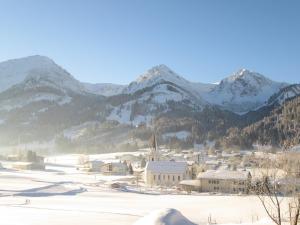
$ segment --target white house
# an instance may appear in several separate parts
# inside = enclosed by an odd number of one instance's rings
[[[145,181],[146,185],[151,186],[177,186],[181,180],[190,179],[190,175],[187,163],[186,162],[164,161],[150,161],[146,164],[145,171]]]
[[[251,176],[250,172],[246,171],[242,171],[220,170],[209,170],[205,172],[199,173],[196,180],[185,180],[180,183],[180,185],[184,190],[189,191],[209,192],[232,193],[248,193],[249,189],[249,185],[251,182]]]
[[[221,170],[209,170],[207,171],[199,174],[197,178],[200,182],[200,188],[202,192],[211,192],[232,193],[248,193],[249,185],[251,181],[251,176],[250,172],[246,171],[241,171]]]

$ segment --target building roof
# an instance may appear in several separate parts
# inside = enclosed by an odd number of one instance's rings
[[[13,165],[19,165],[26,166],[31,165],[34,163],[32,162],[23,162],[19,161],[21,162],[14,162]]]
[[[222,170],[208,170],[208,171],[201,173],[198,174],[197,178],[200,179],[219,179],[223,180],[228,179],[245,180],[247,179],[250,173],[247,171],[240,171]]]
[[[188,186],[192,186],[199,187],[200,185],[200,181],[198,180],[182,180],[180,183],[180,185]]]
[[[145,170],[157,173],[174,174],[181,173],[185,173],[185,172],[187,168],[187,163],[185,162],[167,161],[149,161],[146,166]]]

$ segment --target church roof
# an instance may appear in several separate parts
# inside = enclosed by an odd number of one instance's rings
[[[158,173],[172,174],[185,173],[185,172],[187,168],[187,163],[185,162],[167,161],[149,161],[146,166],[145,170],[153,172]]]

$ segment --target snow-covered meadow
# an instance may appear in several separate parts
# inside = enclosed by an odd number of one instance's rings
[[[8,169],[4,169],[0,170],[0,196],[1,225],[80,225],[84,224],[93,225],[105,224],[106,225],[131,225],[135,223],[140,224],[138,220],[149,214],[153,216],[153,211],[168,208],[173,208],[181,212],[184,217],[196,224],[207,224],[208,218],[220,224],[233,223],[237,224],[264,221],[262,224],[266,224],[266,215],[258,200],[255,196],[230,196],[199,194],[195,195],[177,194],[166,195],[154,193],[143,194],[132,191],[124,190],[113,190],[104,184],[109,180],[116,180],[125,178],[119,176],[109,177],[91,173],[90,174],[77,170],[75,166],[76,162],[74,155],[70,156],[51,157],[46,160],[51,163],[46,167],[46,171],[19,171]],[[102,158],[109,158],[113,155],[103,155]],[[91,156],[91,158],[99,158],[96,156]],[[143,221],[149,221],[152,219],[147,219]],[[8,166],[4,162],[3,166]]]

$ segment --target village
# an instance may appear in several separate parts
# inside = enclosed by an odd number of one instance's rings
[[[291,184],[297,193],[300,189],[300,181],[299,174],[293,175],[293,184],[288,182],[291,178],[290,173],[282,168],[275,168],[272,163],[285,160],[289,154],[298,164],[300,152],[296,151],[271,153],[270,148],[263,148],[259,151],[253,150],[235,151],[222,151],[209,148],[202,148],[197,146],[193,149],[179,151],[159,147],[155,136],[153,136],[150,147],[146,149],[141,149],[135,152],[124,152],[94,155],[80,154],[62,155],[45,157],[37,155],[34,151],[28,151],[22,154],[10,154],[5,157],[2,155],[1,166],[2,170],[6,168],[12,170],[20,171],[33,170],[46,171],[53,166],[66,164],[81,173],[103,178],[109,181],[104,184],[113,189],[122,189],[134,190],[142,193],[146,193],[155,191],[159,193],[186,194],[208,193],[213,194],[220,194],[251,195],[255,194],[251,188],[267,176],[273,179],[279,189],[280,194],[285,195],[291,194]],[[267,166],[266,162],[271,162]],[[295,171],[299,171],[297,167]]]
[[[259,151],[255,150],[235,151],[218,151],[209,147],[195,146],[195,148],[181,151],[168,149],[158,144],[154,135],[147,148],[132,152],[121,152],[101,154],[67,154],[43,156],[31,151],[1,156],[0,181],[2,185],[0,192],[0,207],[8,215],[13,212],[16,207],[20,209],[19,215],[13,218],[17,221],[26,219],[32,224],[31,216],[37,213],[37,209],[42,213],[41,218],[36,220],[36,225],[47,217],[48,224],[71,220],[67,213],[76,213],[77,223],[72,219],[73,224],[82,224],[82,221],[88,221],[90,225],[97,224],[97,219],[107,218],[111,224],[120,224],[117,219],[124,220],[123,225],[130,225],[147,214],[161,208],[176,208],[198,224],[220,224],[232,222],[239,223],[245,222],[255,224],[272,224],[269,219],[259,200],[260,195],[255,188],[260,186],[265,179],[269,179],[266,187],[271,187],[270,192],[262,195],[273,194],[285,200],[299,193],[300,185],[299,174],[295,174],[299,169],[299,153],[296,148],[288,152],[273,152],[268,148],[264,148]],[[219,209],[223,211],[225,202],[229,204],[228,213],[220,213]],[[292,167],[284,168],[278,166],[282,160]],[[199,214],[195,211],[199,209],[203,211]],[[140,202],[136,206],[133,202]],[[275,186],[277,191],[272,192]],[[280,203],[284,205],[290,203]],[[84,213],[83,217],[79,216]]]

